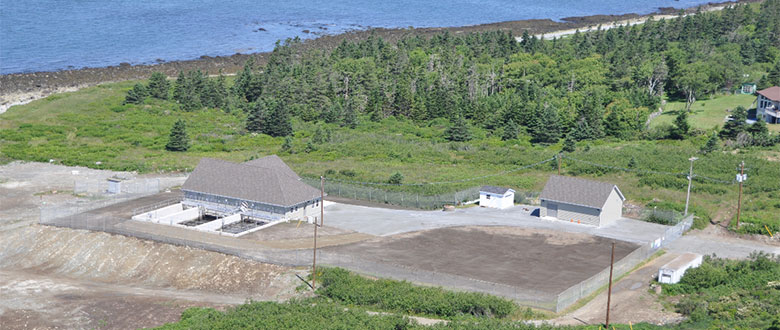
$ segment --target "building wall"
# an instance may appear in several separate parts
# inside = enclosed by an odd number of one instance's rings
[[[582,224],[586,224],[596,226],[600,226],[600,211],[596,209],[582,206],[550,201],[542,200],[540,211],[540,217],[548,217],[547,210],[549,204],[558,204],[558,213],[557,220],[579,222]]]
[[[294,220],[304,219],[305,216],[317,216],[319,219],[321,203],[318,198],[289,207],[282,207],[258,202],[246,201],[239,199],[219,196],[189,191],[184,191],[184,195],[185,201],[189,200],[194,201],[202,201],[213,205],[212,211],[220,213],[231,213],[238,209],[245,202],[249,209],[273,218],[284,218]]]
[[[508,208],[514,206],[514,193],[509,190],[506,194],[502,195],[495,194],[484,192],[480,192],[480,196],[479,205],[485,207],[497,208],[501,209]]]
[[[757,109],[757,113],[756,115],[757,119],[763,119],[768,122],[774,122],[774,117],[770,116],[766,113],[766,109],[774,105],[774,109],[780,109],[780,102],[773,101],[759,94],[756,103]]]
[[[618,219],[622,218],[622,212],[623,202],[618,193],[614,187],[603,207],[600,218],[600,225],[602,226],[614,223]]]

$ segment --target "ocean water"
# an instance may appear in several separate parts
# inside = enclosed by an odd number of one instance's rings
[[[410,27],[458,26],[536,18],[550,18],[556,20],[564,17],[600,14],[651,13],[662,7],[691,7],[709,2],[702,0],[649,0],[637,1],[615,0],[565,0],[549,1],[527,0],[336,0],[324,1],[302,0],[277,1],[259,0],[29,0],[18,1],[0,1],[0,74],[109,66],[124,62],[137,64],[197,58],[203,55],[216,56],[272,50],[276,41],[290,37],[313,38],[322,33],[330,34],[369,27]]]

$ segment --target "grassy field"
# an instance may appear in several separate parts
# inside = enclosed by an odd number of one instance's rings
[[[755,95],[737,94],[732,95],[717,95],[710,99],[699,100],[692,105],[689,120],[693,128],[705,130],[711,130],[716,127],[721,128],[730,111],[741,105],[746,109],[755,108],[753,103],[757,100]],[[685,101],[668,101],[664,107],[664,113],[651,121],[650,126],[655,127],[666,125],[672,125],[680,110],[685,108]],[[770,131],[780,132],[780,125],[768,125]]]
[[[334,179],[385,183],[394,172],[402,173],[404,183],[424,183],[466,180],[460,183],[382,187],[390,190],[429,194],[451,192],[485,184],[508,186],[520,191],[540,191],[549,175],[556,172],[554,161],[526,170],[494,175],[514,168],[548,159],[560,151],[561,144],[547,146],[532,145],[526,135],[506,142],[480,128],[472,127],[473,141],[456,143],[445,141],[444,131],[449,124],[445,119],[419,123],[393,117],[375,123],[363,117],[355,130],[326,124],[331,133],[330,142],[313,145],[316,150],[306,150],[317,124],[295,120],[292,152],[280,152],[284,139],[244,131],[245,114],[241,111],[227,112],[216,108],[183,113],[174,102],[148,99],[143,105],[121,105],[125,94],[135,81],[102,85],[71,93],[59,94],[21,106],[14,107],[0,116],[0,159],[7,158],[103,168],[144,172],[192,170],[202,156],[241,161],[270,154],[278,154],[303,176],[325,176]],[[681,211],[684,206],[688,158],[695,155],[701,158],[695,165],[696,174],[725,182],[696,178],[692,190],[691,204],[702,225],[711,219],[718,221],[731,219],[736,208],[737,187],[732,182],[737,164],[744,159],[750,169],[745,191],[744,216],[759,225],[769,224],[774,231],[780,230],[779,205],[780,147],[721,151],[706,155],[698,154],[707,137],[699,136],[683,141],[627,141],[605,140],[581,142],[563,163],[564,174],[592,177],[618,184],[632,205],[656,205]],[[192,146],[186,153],[170,152],[164,149],[171,126],[179,118],[186,120]],[[576,159],[627,169],[596,167]],[[655,174],[648,171],[669,172],[673,175]],[[700,102],[712,107],[711,100]],[[632,158],[636,165],[629,169]]]

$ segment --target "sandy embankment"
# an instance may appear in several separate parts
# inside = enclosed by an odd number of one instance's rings
[[[25,104],[52,94],[71,91],[104,83],[146,78],[153,72],[158,71],[174,77],[178,72],[199,69],[211,75],[221,73],[232,74],[241,69],[246,60],[252,58],[260,65],[264,64],[269,53],[255,53],[213,57],[203,56],[198,59],[143,65],[130,65],[126,63],[116,66],[45,72],[23,73],[0,75],[0,115],[14,105]],[[558,22],[548,19],[537,19],[502,22],[470,26],[408,29],[404,28],[391,29],[377,28],[366,30],[352,31],[336,35],[325,35],[315,39],[304,41],[300,48],[313,48],[328,49],[336,47],[344,40],[362,40],[373,34],[391,42],[410,35],[428,36],[446,31],[456,34],[496,30],[509,31],[518,36],[526,31],[539,37],[543,35],[547,38],[572,34],[578,29],[582,31],[591,31],[599,28],[606,29],[621,25],[630,25],[641,24],[651,17],[658,19],[662,17],[676,17],[680,9],[670,8],[661,8],[658,13],[642,16],[635,14],[613,15],[599,15],[565,18]],[[701,6],[702,11],[719,10],[730,4],[738,2],[756,2],[761,0],[743,0],[723,2]],[[686,14],[695,13],[699,7],[685,9]]]

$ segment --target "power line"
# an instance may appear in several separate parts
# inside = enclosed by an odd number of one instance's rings
[[[624,171],[628,172],[653,174],[675,176],[687,177],[687,173],[678,173],[658,171],[626,168],[616,166],[606,165],[600,164],[563,155],[562,157],[575,161],[584,163],[592,166],[605,168]],[[734,180],[729,181],[723,180],[707,177],[702,175],[694,174],[691,178],[697,178],[718,183],[727,184],[734,184]]]

